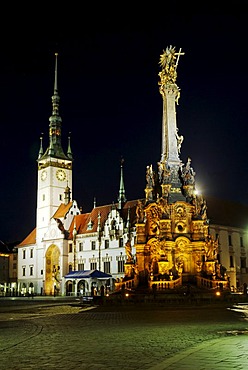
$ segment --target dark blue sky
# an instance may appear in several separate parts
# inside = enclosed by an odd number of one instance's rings
[[[64,22],[56,23],[56,33],[51,22],[43,22],[43,28],[36,26],[33,18],[32,28],[21,29],[14,36],[6,32],[0,49],[1,147],[1,194],[0,239],[6,242],[21,240],[35,227],[36,207],[37,160],[40,134],[44,132],[44,147],[48,142],[49,117],[52,111],[51,97],[53,93],[55,52],[59,52],[58,63],[58,83],[62,124],[63,145],[66,150],[68,133],[71,132],[71,144],[74,158],[73,177],[73,197],[85,211],[90,211],[95,196],[98,205],[111,203],[117,200],[119,187],[120,159],[124,158],[124,174],[126,197],[130,200],[144,197],[146,165],[153,164],[154,168],[161,155],[162,99],[158,88],[159,58],[163,51],[169,44],[185,52],[179,61],[177,83],[181,90],[181,95],[177,109],[177,122],[180,134],[185,137],[181,150],[181,160],[186,163],[188,155],[192,160],[192,166],[196,173],[196,183],[203,193],[248,204],[247,173],[248,166],[247,145],[248,134],[247,123],[248,110],[247,97],[247,15],[240,9],[239,14],[219,15],[194,14],[190,16],[161,14],[154,18],[118,19],[108,17],[99,22],[90,14],[84,13],[82,22],[70,27]],[[92,21],[86,24],[88,17]]]

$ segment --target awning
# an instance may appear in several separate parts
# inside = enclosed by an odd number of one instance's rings
[[[90,278],[103,279],[107,279],[112,278],[112,274],[108,274],[98,270],[84,270],[82,271],[72,271],[65,275],[64,278],[69,279],[85,279]]]

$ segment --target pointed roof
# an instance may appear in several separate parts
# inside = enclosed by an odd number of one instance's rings
[[[136,207],[138,200],[133,200],[131,201],[127,201],[121,210],[118,209],[118,204],[112,204],[101,206],[94,207],[91,212],[74,216],[74,218],[70,226],[69,231],[69,239],[73,239],[73,231],[76,226],[77,235],[84,234],[98,233],[98,223],[100,218],[100,228],[102,229],[107,219],[109,214],[114,207],[116,208],[117,212],[119,212],[125,223],[129,221],[130,225],[134,226],[136,218]],[[91,228],[87,228],[89,224],[91,224]]]
[[[16,246],[19,247],[20,247],[28,245],[32,245],[36,243],[36,229],[37,228],[33,229],[29,235],[18,245]]]
[[[42,135],[44,134],[41,134],[40,139],[40,147],[39,152],[38,159],[42,157],[44,153],[43,148],[43,136]]]
[[[85,227],[85,225],[88,219],[89,213],[84,213],[86,214],[81,214],[74,216],[74,217],[69,229],[69,235],[68,239],[73,239],[73,233],[74,233],[76,229],[76,233],[78,234],[82,234],[82,229],[86,228]]]
[[[71,224],[69,231],[70,236],[72,235],[74,227],[76,225],[77,234],[84,234],[97,232],[98,220],[98,216],[100,213],[101,219],[101,226],[106,220],[108,215],[111,210],[113,205],[107,205],[103,206],[100,206],[93,208],[91,212],[89,213],[77,215],[74,217],[74,221]],[[91,222],[92,226],[92,228],[88,230],[87,230],[89,222]],[[75,225],[74,224],[75,221]]]
[[[38,160],[39,161],[48,157],[58,158],[59,159],[72,160],[72,153],[70,145],[70,140],[68,146],[68,156],[64,153],[61,142],[61,128],[62,120],[59,114],[59,106],[60,98],[58,92],[57,69],[57,61],[58,53],[55,53],[55,72],[54,89],[54,93],[52,97],[52,114],[49,119],[50,124],[49,125],[49,146],[43,155],[42,140],[41,145],[39,153]]]
[[[54,220],[56,218],[64,218],[69,211],[73,203],[71,200],[68,204],[61,203],[57,210],[56,211],[53,216]]]
[[[125,191],[124,182],[123,171],[123,167],[124,159],[121,159],[121,164],[120,181],[119,194],[118,201],[119,203],[118,208],[121,209],[123,205],[126,201]]]

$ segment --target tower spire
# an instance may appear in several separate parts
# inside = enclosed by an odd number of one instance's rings
[[[72,155],[71,144],[71,139],[70,134],[72,133],[69,133],[68,141],[68,145],[67,154],[68,158],[72,159]]]
[[[118,201],[118,208],[121,209],[123,204],[124,203],[126,202],[125,191],[124,185],[123,168],[124,159],[122,157],[121,161],[121,165],[120,180],[119,194]]]
[[[61,144],[61,126],[62,120],[59,114],[59,106],[60,98],[58,94],[58,53],[55,53],[55,68],[54,89],[54,93],[52,97],[52,114],[49,119],[50,123],[49,128],[49,140],[50,144],[49,147],[53,149],[53,155],[50,150],[50,155],[52,155],[56,157],[65,157]]]
[[[58,57],[58,53],[55,53],[55,73],[54,88],[54,94],[55,96],[58,92],[58,86],[57,73]]]
[[[55,53],[55,67],[54,86],[54,90],[52,98],[52,114],[49,118],[49,144],[47,149],[43,156],[39,155],[39,159],[48,156],[55,158],[68,160],[72,160],[72,154],[71,149],[69,144],[68,149],[68,156],[64,153],[61,142],[61,130],[62,120],[59,113],[59,108],[60,98],[58,92],[58,53]]]

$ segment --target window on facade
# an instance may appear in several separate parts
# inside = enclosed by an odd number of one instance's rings
[[[26,274],[26,268],[24,266],[22,269],[22,275],[25,276]]]
[[[110,262],[104,262],[104,272],[106,273],[110,273]]]
[[[30,258],[33,258],[33,249],[30,249]]]
[[[230,267],[234,267],[233,256],[230,256]]]
[[[120,238],[119,241],[119,247],[123,247],[124,243],[123,242],[123,238]]]
[[[241,256],[240,261],[241,268],[246,268],[246,257],[242,257]]]
[[[231,235],[228,235],[228,238],[229,246],[232,246],[232,239]]]
[[[244,237],[240,236],[240,247],[244,247],[243,242],[243,238]]]
[[[63,199],[63,198],[62,194],[59,194],[59,200],[62,201]]]
[[[96,242],[95,241],[91,241],[91,249],[94,250],[96,249]]]
[[[45,194],[42,194],[42,201],[45,201]]]
[[[70,263],[69,268],[69,272],[73,271],[72,270],[72,265]]]
[[[72,253],[72,244],[69,244],[68,248],[69,246],[69,253]]]
[[[108,249],[109,247],[109,240],[105,240],[105,249]]]
[[[84,265],[85,264],[82,263],[78,264],[78,269],[79,271],[83,271],[84,269]]]
[[[17,254],[14,254],[13,256],[13,260],[17,260]]]
[[[124,273],[124,261],[120,260],[122,261],[118,261],[118,273]]]
[[[33,266],[30,266],[30,276],[34,275],[33,274]]]
[[[26,257],[26,250],[23,250],[23,259],[27,258]]]
[[[97,263],[95,262],[91,262],[90,265],[90,270],[96,270],[97,268]]]
[[[79,251],[83,251],[83,243],[81,241],[79,244]]]
[[[13,263],[13,268],[14,270],[17,269],[17,264],[15,263]]]

